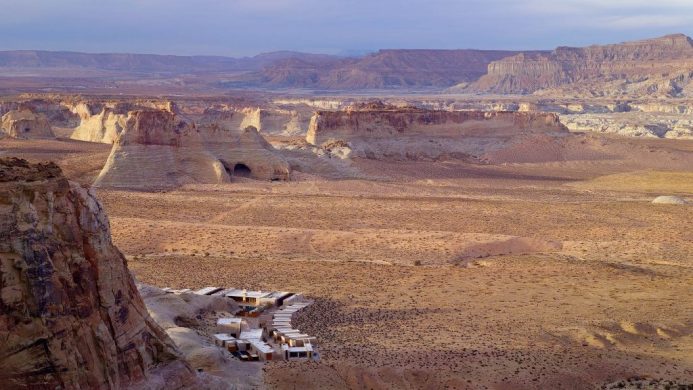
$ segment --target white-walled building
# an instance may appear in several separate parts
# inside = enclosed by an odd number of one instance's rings
[[[241,333],[242,319],[238,317],[228,317],[226,318],[221,318],[217,320],[217,331],[220,333],[227,333],[232,335],[237,336]]]
[[[312,360],[313,356],[313,350],[312,345],[309,343],[300,347],[290,347],[289,345],[285,344],[282,345],[282,351],[284,355],[284,359],[286,360],[301,359],[305,359]]]

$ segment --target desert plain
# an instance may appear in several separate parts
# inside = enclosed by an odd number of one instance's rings
[[[115,245],[128,257],[128,265],[138,281],[160,287],[189,288],[226,284],[253,289],[303,292],[316,302],[299,315],[298,325],[320,339],[320,360],[312,363],[269,362],[257,373],[267,388],[595,388],[639,383],[663,388],[668,383],[690,383],[693,373],[693,288],[693,209],[687,206],[651,203],[656,196],[667,194],[690,198],[693,193],[693,140],[623,139],[587,134],[583,140],[603,148],[628,143],[628,154],[582,160],[478,165],[461,162],[395,162],[354,159],[362,177],[327,181],[306,175],[290,182],[268,182],[239,178],[228,184],[188,185],[176,189],[149,191],[101,188],[96,191],[109,216]],[[88,181],[101,168],[110,148],[105,145],[68,140],[30,141],[6,141],[6,151],[39,160],[54,159],[76,180]]]
[[[693,389],[693,39],[681,33],[615,44],[522,51],[486,50],[383,50],[360,56],[331,56],[282,51],[243,58],[25,51],[0,52],[0,369],[0,388],[261,389]],[[260,362],[248,362],[216,336],[230,323],[249,326],[278,321],[248,340],[267,342],[273,332],[306,332],[294,341],[310,344],[312,356],[291,356],[284,339]],[[290,313],[276,307],[238,309],[257,290],[299,294],[301,306]],[[217,286],[221,295],[205,297],[198,289]]]

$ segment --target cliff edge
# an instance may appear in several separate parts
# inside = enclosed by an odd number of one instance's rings
[[[150,316],[136,288],[121,252],[112,244],[108,218],[93,192],[67,180],[58,166],[52,163],[30,165],[25,159],[0,159],[0,309],[0,382],[3,388],[83,388],[96,389],[143,388],[183,388],[196,386],[196,375],[189,365],[180,358],[173,342]]]

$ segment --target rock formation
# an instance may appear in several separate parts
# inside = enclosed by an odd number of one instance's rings
[[[188,364],[181,360],[172,341],[150,316],[138,293],[123,256],[111,242],[108,219],[93,192],[65,179],[58,167],[52,163],[33,165],[19,159],[0,159],[0,332],[0,383],[4,389],[18,388],[115,389],[130,387],[171,389],[196,386],[196,375]]]
[[[173,113],[177,111],[177,106],[172,101],[162,101],[155,100],[151,101],[131,101],[99,102],[82,101],[71,106],[71,111],[75,114],[79,116],[80,123],[73,131],[70,138],[83,141],[105,143],[112,144],[117,138],[126,126],[128,116],[131,111],[146,109],[155,109],[168,111]]]
[[[195,108],[191,107],[186,112],[182,112],[173,102],[164,101],[106,102],[97,102],[81,101],[70,106],[70,111],[79,117],[79,123],[72,132],[70,138],[78,140],[112,144],[127,125],[129,112],[141,110],[162,110],[175,113],[189,122],[206,124],[215,122],[223,125],[227,129],[239,132],[251,126],[264,134],[291,135],[306,133],[312,111],[306,113],[295,110],[270,107],[263,107],[231,106],[227,104],[215,104],[205,108],[203,112],[195,112]]]
[[[0,101],[0,116],[12,111],[30,111],[36,114],[41,114],[45,116],[49,123],[53,126],[74,127],[78,118],[64,105],[57,99],[48,96],[39,98],[35,97],[33,98],[21,97],[14,99]]]
[[[388,106],[378,103],[363,105],[357,105],[342,111],[318,111],[312,119],[306,139],[312,145],[327,147],[334,145],[349,146],[352,157],[362,157],[378,159],[385,158],[401,160],[412,159],[467,158],[500,148],[516,137],[538,134],[567,133],[567,129],[561,124],[557,115],[540,113],[461,111],[446,111],[428,110],[411,107],[403,108]]]
[[[291,110],[274,108],[261,108],[257,107],[253,108],[246,107],[234,109],[227,111],[231,116],[230,120],[225,125],[230,129],[243,130],[251,126],[256,128],[259,132],[264,134],[285,135],[305,134],[307,130],[310,119],[310,114],[304,115],[295,110]]]
[[[462,84],[458,90],[511,94],[523,94],[566,86],[561,92],[581,96],[653,95],[662,96],[687,96],[691,92],[693,76],[693,41],[684,34],[664,36],[660,38],[609,45],[580,48],[560,47],[551,52],[522,53],[489,63],[487,74],[469,86]]]
[[[583,114],[561,115],[561,120],[571,131],[588,132],[586,131],[617,134],[622,136],[656,138],[687,139],[693,139],[693,116],[681,114],[651,114],[634,111],[632,112],[596,114]]]
[[[289,180],[290,167],[259,134],[253,126],[240,131],[226,127],[224,121],[201,122],[197,124],[184,121],[168,110],[140,110],[129,113],[121,134],[117,137],[110,155],[94,185],[101,186],[140,188],[151,187],[174,187],[189,183],[222,183],[230,181],[232,176],[241,176],[264,180]]]
[[[32,139],[56,138],[46,116],[42,114],[38,114],[26,109],[8,111],[2,118],[1,127],[3,132],[13,138]]]
[[[76,105],[72,110],[75,114],[79,115],[80,123],[74,130],[70,138],[83,141],[105,143],[113,143],[124,127],[128,112],[128,105],[118,105],[114,107],[108,107],[86,103],[83,102]]]

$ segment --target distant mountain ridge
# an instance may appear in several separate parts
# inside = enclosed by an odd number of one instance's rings
[[[175,85],[183,91],[193,88],[198,91],[239,89],[304,89],[334,91],[429,89],[454,93],[509,94],[559,94],[563,96],[663,96],[671,97],[693,96],[693,40],[682,33],[657,38],[606,45],[595,45],[581,48],[559,47],[551,51],[388,49],[357,57],[346,57],[285,51],[266,53],[251,57],[237,58],[213,56],[184,56],[141,54],[94,54],[70,52],[18,51],[0,51],[0,79],[17,90],[31,81],[44,77],[43,86],[54,89],[62,87],[52,77],[73,77],[76,81],[65,81],[66,89],[73,85],[80,86],[78,80],[99,75],[104,72],[115,77],[128,76],[125,83],[114,82],[107,88],[119,88],[123,85],[135,85],[138,80],[147,80],[141,85],[161,85],[164,91],[167,85]],[[176,77],[194,75],[181,81]],[[26,79],[11,80],[14,76]]]
[[[45,68],[86,69],[121,72],[163,73],[188,73],[246,71],[258,70],[274,62],[294,57],[316,58],[333,57],[328,55],[283,51],[264,53],[251,57],[244,57],[238,58],[219,56],[189,56],[146,54],[116,53],[88,53],[61,51],[21,50],[13,51],[0,51],[0,68],[27,68],[38,69]]]
[[[327,58],[312,60],[299,57],[284,59],[266,66],[260,71],[231,82],[231,86],[243,86],[262,85],[267,87],[284,88],[294,87],[333,90],[355,90],[401,88],[447,87],[462,81],[474,81],[484,74],[489,63],[518,53],[513,51],[467,50],[388,49],[379,51],[359,58]]]

